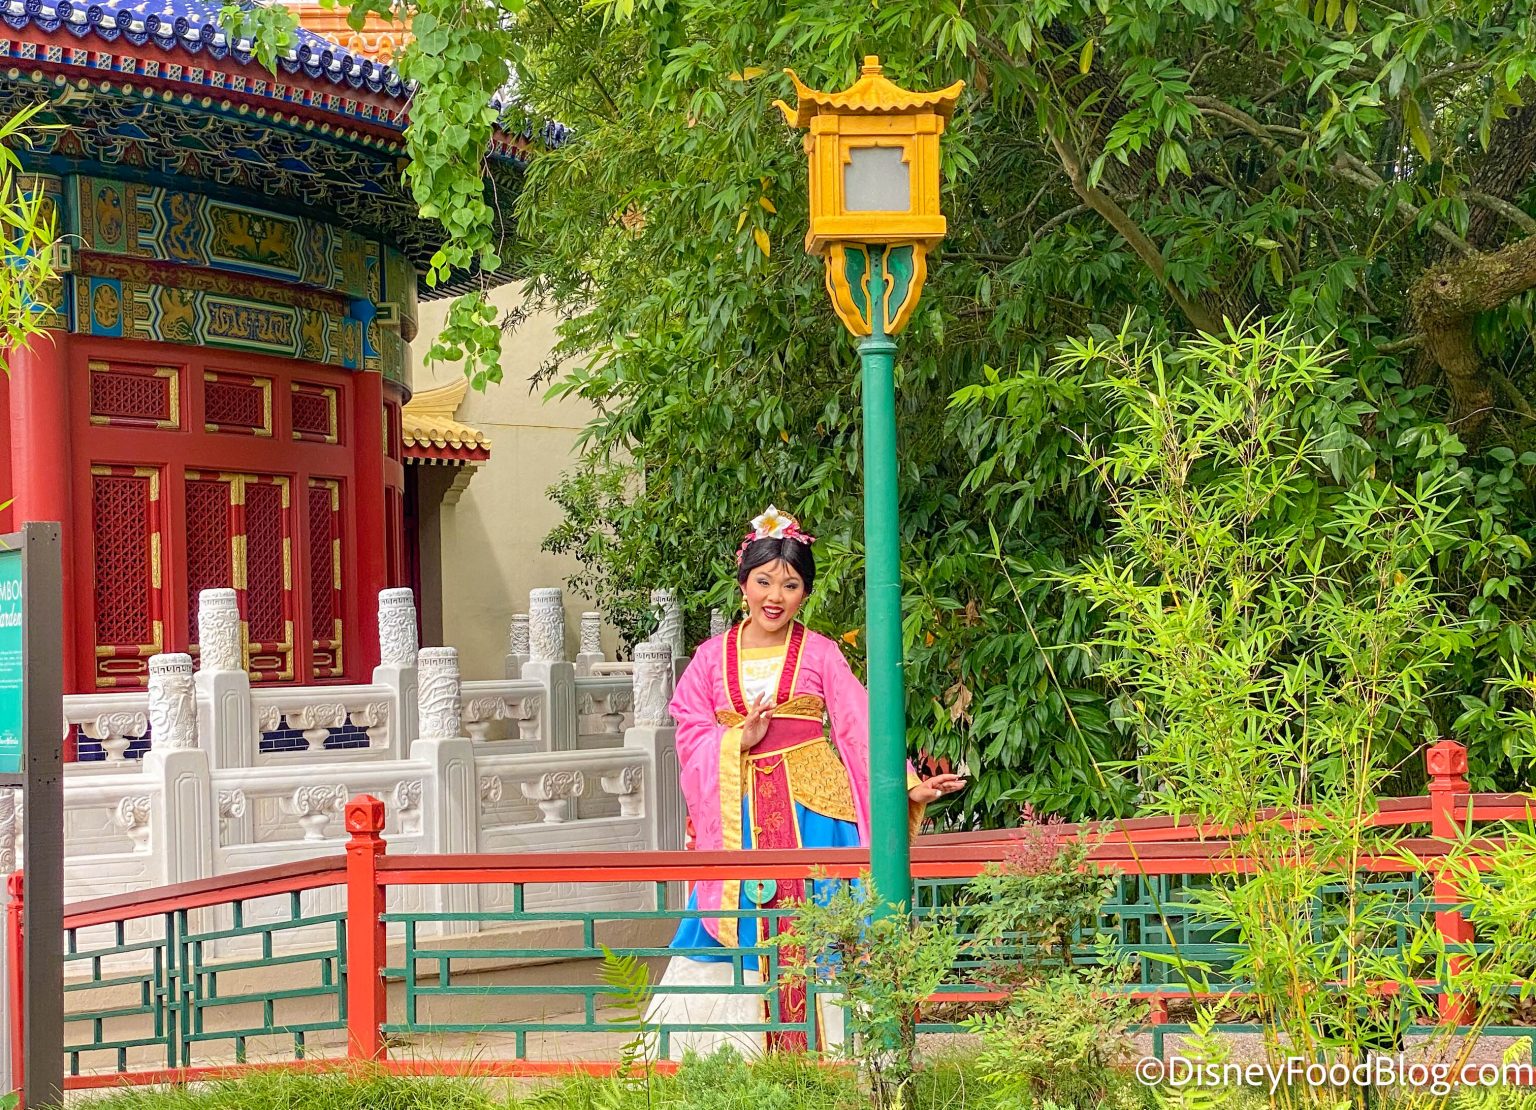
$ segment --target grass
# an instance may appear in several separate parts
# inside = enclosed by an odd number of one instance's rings
[[[655,1077],[649,1083],[576,1075],[554,1082],[405,1077],[358,1069],[329,1072],[258,1072],[236,1081],[222,1081],[181,1089],[125,1090],[90,1098],[89,1110],[802,1110],[869,1110],[870,1104],[851,1069],[818,1066],[798,1057],[773,1057],[749,1064],[726,1054],[693,1062],[673,1076]],[[921,1072],[914,1102],[918,1110],[1048,1110],[1043,1106],[1002,1105],[984,1088],[968,1059],[958,1056],[936,1059]],[[1450,1110],[1536,1110],[1536,1092],[1506,1090],[1458,1095],[1450,1101]],[[1165,1105],[1153,1093],[1129,1083],[1114,1090],[1097,1110],[1142,1110]],[[1270,1103],[1261,1093],[1228,1091],[1219,1095],[1221,1110],[1264,1110]],[[1433,1105],[1427,1098],[1381,1098],[1382,1109],[1405,1110]]]
[[[619,1080],[577,1074],[553,1082],[393,1076],[375,1071],[351,1069],[335,1072],[258,1072],[237,1080],[211,1082],[186,1088],[122,1090],[90,1097],[89,1110],[801,1110],[869,1110],[852,1068],[819,1066],[801,1058],[775,1056],[750,1064],[727,1054],[690,1063],[675,1076],[653,1076],[648,1089],[641,1079]],[[992,1110],[958,1062],[943,1062],[925,1072],[919,1105],[929,1110]]]

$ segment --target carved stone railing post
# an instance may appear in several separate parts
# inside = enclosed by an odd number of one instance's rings
[[[686,646],[684,632],[684,621],[682,605],[675,592],[669,589],[655,589],[650,594],[651,605],[658,618],[658,630],[649,638],[652,643],[667,643],[671,648],[674,663],[686,658]]]
[[[153,655],[149,663],[148,691],[151,750],[163,753],[196,749],[198,745],[198,724],[196,706],[196,690],[191,656],[183,653]]]
[[[508,653],[505,658],[505,678],[516,680],[522,678],[522,668],[530,660],[530,628],[529,615],[525,613],[517,613],[512,616],[509,629],[508,646]]]
[[[600,612],[586,611],[581,614],[580,631],[580,646],[575,665],[575,673],[579,676],[590,676],[593,663],[601,663],[606,661],[601,644],[601,634],[602,616]]]
[[[151,748],[142,761],[144,774],[151,780],[142,804],[136,799],[118,814],[119,823],[137,846],[147,843],[162,874],[157,877],[163,883],[179,883],[213,875],[218,816],[214,804],[209,749],[200,743],[197,687],[191,656],[181,653],[155,655],[149,660],[148,709]],[[215,648],[214,662],[228,662],[227,642]],[[207,911],[196,911],[191,915],[200,922],[208,921]],[[208,674],[233,677],[230,672],[210,670]]]
[[[479,850],[480,808],[480,784],[475,761],[474,742],[466,736],[462,716],[462,687],[457,649],[450,647],[428,647],[418,652],[419,716],[421,736],[410,745],[410,759],[430,764],[433,773],[422,784],[404,786],[409,821],[420,830],[424,842],[420,851],[428,853],[473,854]],[[434,909],[447,913],[474,913],[480,905],[479,888],[466,883],[432,887],[427,898]],[[396,806],[402,806],[401,787],[396,787]],[[439,931],[446,932],[456,927],[444,922]]]
[[[729,629],[729,624],[725,614],[718,608],[710,610],[709,638],[714,638],[723,634]]]
[[[673,725],[667,709],[674,689],[672,648],[669,644],[652,641],[636,645],[634,656],[634,718],[636,726],[663,727]]]
[[[249,676],[245,669],[245,644],[236,591],[228,588],[201,590],[198,600],[198,668],[196,676],[198,729],[212,768],[251,767],[258,747]]]
[[[457,738],[463,731],[461,712],[461,680],[457,648],[451,647],[426,647],[418,651],[418,697],[417,710],[420,739]]]
[[[561,590],[556,587],[531,590],[529,612],[530,638],[530,659],[521,669],[521,678],[538,682],[544,686],[544,704],[541,722],[541,745],[549,751],[569,751],[577,748],[577,716],[574,666],[566,657],[564,609]]]
[[[634,723],[625,734],[624,748],[644,750],[650,757],[643,784],[638,789],[639,797],[630,796],[625,812],[632,812],[638,804],[648,816],[649,848],[661,850],[681,850],[684,844],[685,808],[680,785],[680,767],[675,745],[675,728],[668,712],[674,686],[674,670],[670,645],[651,642],[637,645],[634,654]],[[684,897],[683,883],[669,884],[669,902],[680,906]]]
[[[565,624],[562,589],[557,588],[535,588],[530,593],[529,619],[530,629],[530,661],[542,663],[564,661],[566,657]]]
[[[410,745],[418,736],[418,634],[414,594],[409,588],[391,588],[379,592],[378,623],[380,642],[380,663],[373,671],[373,683],[390,687],[393,692],[391,719],[395,726],[390,732],[388,748],[393,758],[403,758]]]

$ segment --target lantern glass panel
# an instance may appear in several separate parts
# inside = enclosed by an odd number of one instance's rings
[[[899,147],[882,146],[878,147],[853,147],[848,150],[848,161],[844,169],[844,209],[849,212],[909,212],[911,207],[910,167],[905,160],[905,151]]]

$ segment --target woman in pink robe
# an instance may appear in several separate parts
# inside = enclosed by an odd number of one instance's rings
[[[701,645],[680,681],[671,704],[683,789],[699,851],[868,846],[869,838],[868,696],[835,642],[793,619],[815,583],[811,541],[792,518],[769,506],[738,553],[738,579],[743,595],[744,619],[724,634]],[[760,940],[762,918],[706,915],[684,919],[671,946],[688,951],[670,966],[661,986],[731,983],[732,957],[709,950],[755,946]],[[804,882],[749,880],[708,880],[694,885],[689,910],[769,909],[804,899]],[[738,995],[662,995],[659,1021],[683,1024],[762,1022],[761,1000]],[[926,804],[962,788],[965,781],[952,774],[921,780],[908,768],[908,800],[914,831]],[[672,1044],[707,1049],[725,1040],[753,1052],[761,1037],[676,1035]],[[781,1020],[804,1021],[804,992],[780,991]],[[802,1034],[784,1033],[771,1038],[776,1047],[805,1048]],[[833,883],[815,883],[811,896],[828,897]]]

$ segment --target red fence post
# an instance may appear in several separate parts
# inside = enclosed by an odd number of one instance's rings
[[[381,1060],[386,1054],[381,1031],[386,1015],[386,995],[383,972],[386,949],[386,931],[381,917],[385,908],[385,891],[379,880],[379,862],[385,853],[385,842],[381,835],[385,822],[385,806],[378,798],[363,794],[345,806],[345,828],[352,834],[347,846],[346,930],[347,982],[346,989],[349,1056],[356,1059]]]
[[[11,1018],[11,1082],[13,1090],[24,1092],[25,1029],[24,1024],[24,957],[22,928],[24,919],[24,888],[23,873],[18,870],[8,876],[7,883],[9,898],[6,916],[7,965],[10,971],[8,1004]]]
[[[1426,754],[1426,765],[1429,778],[1432,835],[1437,839],[1453,842],[1458,834],[1456,795],[1469,793],[1467,750],[1464,745],[1452,740],[1443,740],[1429,747]],[[1473,927],[1459,909],[1440,909],[1435,914],[1436,925],[1448,949],[1463,949],[1473,942]],[[1472,1018],[1471,1004],[1448,989],[1438,998],[1438,1018],[1441,1025],[1460,1025],[1468,1023]],[[1460,894],[1447,866],[1441,866],[1436,872],[1433,892],[1435,901],[1442,905],[1458,903]],[[1449,972],[1452,982],[1467,968],[1469,956],[1452,956],[1449,962]]]

